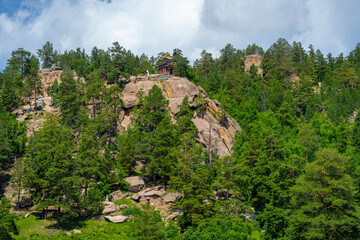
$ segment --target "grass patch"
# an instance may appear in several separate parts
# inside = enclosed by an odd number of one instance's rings
[[[128,205],[130,207],[137,205],[131,200],[129,199],[122,199],[114,201],[115,205]]]
[[[52,219],[47,220],[43,220],[37,217],[33,216],[26,218],[22,215],[16,222],[19,229],[19,235],[13,237],[18,240],[25,240],[29,239],[34,240],[40,240],[75,239],[122,239],[132,239],[129,237],[130,229],[127,223],[116,224],[101,220],[91,219],[87,219],[83,221],[75,221],[64,223],[60,229],[55,228],[56,221]],[[75,229],[79,230],[83,233],[77,234],[72,231]]]

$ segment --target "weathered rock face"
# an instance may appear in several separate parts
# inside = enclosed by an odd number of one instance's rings
[[[138,192],[144,188],[145,187],[145,183],[143,179],[139,176],[132,176],[124,179],[129,185],[128,190],[131,192]]]
[[[206,111],[201,114],[195,114],[193,121],[199,132],[199,136],[198,140],[206,147],[211,146],[210,148],[221,157],[231,154],[231,149],[234,143],[235,133],[241,130],[239,124],[226,113],[220,111],[218,102],[209,98],[201,87],[197,86],[186,78],[174,77],[167,79],[157,80],[158,75],[154,74],[149,76],[133,76],[123,81],[127,83],[124,88],[123,93],[124,111],[119,115],[120,123],[117,129],[121,132],[128,128],[131,123],[131,112],[133,107],[137,104],[138,100],[136,95],[140,90],[144,91],[144,95],[147,95],[150,89],[155,85],[162,89],[164,97],[169,101],[168,110],[172,116],[176,115],[179,111],[179,106],[182,102],[184,97],[188,96],[190,102],[193,101],[191,106],[195,111],[198,107],[196,102],[200,98],[204,99]],[[51,112],[57,115],[60,109],[51,107],[51,97],[48,96],[46,89],[57,80],[60,84],[60,79],[62,71],[60,67],[43,69],[38,72],[42,79],[44,99],[45,104],[44,109],[47,112]],[[261,63],[262,55],[251,55],[244,58],[249,70],[252,63],[259,67]],[[38,121],[28,122],[29,128],[28,135],[40,128],[42,122]],[[140,191],[142,187],[130,187],[131,191]],[[27,116],[19,114],[19,119],[24,120]],[[78,77],[74,72],[74,78]]]
[[[163,200],[167,203],[172,203],[182,198],[182,195],[180,193],[174,192],[171,192],[167,193],[167,194],[163,196]]]
[[[27,137],[31,137],[29,136],[34,132],[40,131],[39,130],[42,126],[42,124],[47,120],[43,118],[40,119],[32,119],[28,121],[27,122]]]
[[[59,84],[61,82],[60,78],[62,71],[63,70],[59,67],[53,67],[55,68],[50,68],[42,69],[39,71],[39,75],[41,78],[42,83],[44,92],[43,90],[44,97],[47,97],[48,95],[46,90],[49,86],[53,84],[55,80],[57,80]]]
[[[125,87],[123,91],[123,99],[125,112],[131,112],[131,110],[138,102],[136,95],[141,88],[145,95],[147,95],[150,89],[155,85],[162,89],[164,97],[169,101],[168,110],[172,116],[176,115],[179,111],[179,106],[182,102],[184,97],[188,96],[190,101],[194,102],[191,106],[195,109],[197,108],[196,103],[198,98],[202,97],[205,101],[206,113],[198,114],[193,121],[199,132],[199,141],[207,147],[211,143],[211,150],[218,154],[221,157],[228,155],[231,155],[231,149],[234,143],[235,133],[241,130],[239,124],[226,113],[219,110],[219,102],[210,99],[202,88],[197,86],[185,78],[175,77],[164,80],[148,80],[147,77],[134,77]],[[126,129],[130,124],[130,115],[123,117],[121,124]],[[153,75],[149,77],[152,79]]]
[[[119,190],[118,190],[114,192],[113,191],[110,195],[111,197],[111,201],[115,201],[126,198],[129,194],[127,192],[123,193]]]
[[[147,188],[137,193],[132,196],[132,200],[136,201],[142,204],[146,204],[148,203],[156,209],[161,210],[165,212],[169,210],[172,206],[172,202],[173,203],[177,200],[181,199],[183,196],[181,193],[173,192],[166,193],[165,188],[162,186],[156,186],[151,188]]]
[[[257,67],[258,67],[258,74],[262,75],[263,71],[264,70],[260,69],[261,62],[263,58],[263,55],[248,55],[247,57],[246,55],[244,59],[245,63],[245,72],[248,72],[253,64]]]
[[[121,223],[126,222],[129,218],[129,217],[121,215],[117,215],[119,216],[105,216],[104,218],[108,221],[114,223]]]

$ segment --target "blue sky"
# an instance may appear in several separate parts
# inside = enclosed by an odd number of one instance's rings
[[[55,49],[61,52],[79,47],[84,48],[89,54],[93,46],[105,49],[111,46],[113,42],[118,41],[121,45],[137,54],[156,55],[160,52],[180,48],[191,61],[198,59],[203,48],[215,55],[219,55],[219,50],[229,43],[240,49],[246,48],[248,44],[256,43],[266,49],[279,38],[286,38],[289,42],[300,41],[306,49],[309,44],[313,44],[316,49],[320,49],[325,55],[330,52],[336,56],[342,52],[346,54],[353,49],[360,40],[360,1],[356,0],[219,0],[116,0],[109,1],[89,0],[0,0],[0,70],[6,66],[6,62],[13,50],[21,47],[34,53],[47,41],[53,43]]]

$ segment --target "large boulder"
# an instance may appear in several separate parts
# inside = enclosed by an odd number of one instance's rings
[[[131,192],[135,192],[135,193],[140,191],[141,190],[145,187],[145,183],[143,179],[139,176],[133,176],[125,178],[125,180],[129,185],[128,190]]]
[[[129,217],[121,215],[116,215],[118,216],[105,216],[104,218],[108,221],[114,223],[121,223],[126,222],[129,218]]]
[[[135,106],[138,101],[136,95],[140,90],[144,91],[144,95],[146,96],[151,88],[155,85],[156,85],[160,88],[162,88],[162,84],[158,81],[153,81],[145,80],[147,81],[131,82],[127,84],[126,84],[122,93],[123,94],[123,98],[122,99],[124,104],[124,108],[130,108]]]
[[[167,192],[169,193],[165,193],[167,194],[163,196],[163,200],[167,203],[172,203],[182,198],[182,194],[175,192]]]
[[[166,93],[165,96],[169,101],[169,109],[170,113],[174,115],[180,111],[179,107],[178,107],[182,102],[185,96],[189,96],[189,101],[193,101],[195,97],[199,94],[199,91],[196,85],[188,80],[189,79],[183,78],[173,77],[163,82],[163,89]]]
[[[127,192],[123,193],[119,190],[118,190],[114,192],[113,191],[110,195],[111,197],[111,201],[115,201],[126,198],[129,194]]]

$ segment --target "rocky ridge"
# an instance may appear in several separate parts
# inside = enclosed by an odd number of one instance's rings
[[[119,115],[120,122],[119,127],[120,131],[126,130],[130,124],[131,114],[133,107],[137,104],[138,100],[136,95],[141,89],[146,96],[150,89],[155,85],[162,89],[163,94],[169,102],[168,110],[173,117],[179,112],[179,107],[184,97],[188,96],[194,111],[194,117],[193,121],[199,132],[198,140],[207,148],[211,145],[210,149],[221,157],[231,154],[231,149],[234,143],[235,133],[241,130],[239,124],[225,112],[221,110],[220,103],[209,98],[201,87],[197,86],[186,78],[174,77],[167,79],[158,79],[158,74],[153,74],[148,77],[140,75],[136,77],[132,76],[127,79],[119,79],[126,82],[123,92],[123,98],[122,99],[124,103],[123,110]],[[55,68],[43,69],[39,71],[43,87],[43,91],[45,104],[44,109],[45,112],[50,112],[54,114],[59,114],[59,109],[51,106],[51,98],[47,93],[47,88],[56,80],[60,83],[60,77],[62,72],[61,68]],[[34,131],[38,131],[44,120],[41,116],[37,116],[33,113],[24,113],[21,109],[17,109],[15,112],[19,121],[27,120],[28,128],[27,136],[30,136]],[[202,103],[206,110],[200,113],[197,110]],[[74,78],[78,77],[74,72]],[[22,106],[25,109],[29,106]],[[41,115],[44,115],[42,111]]]

